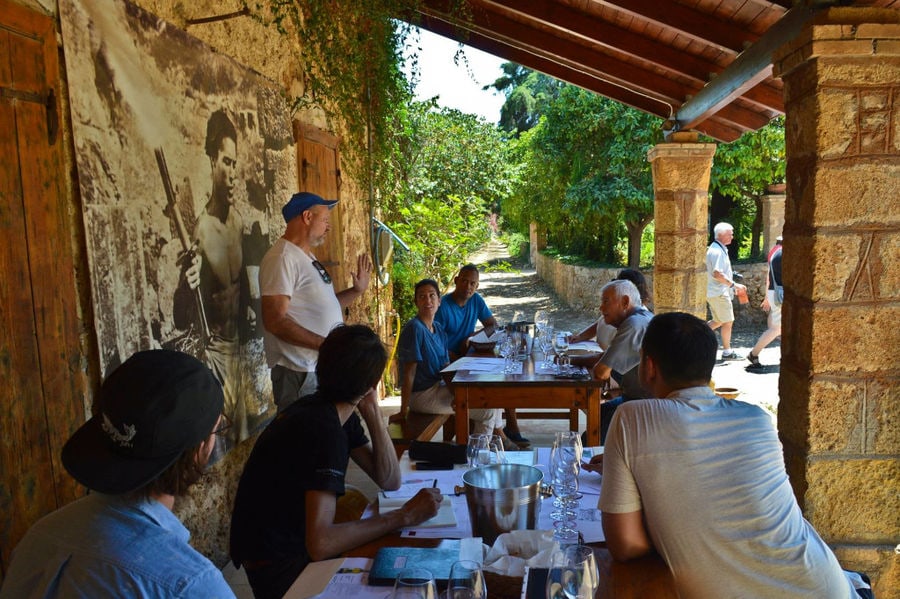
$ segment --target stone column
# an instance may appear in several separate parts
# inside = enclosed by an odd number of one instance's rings
[[[530,261],[532,265],[537,266],[537,256],[540,251],[546,248],[547,244],[545,231],[537,222],[531,222],[529,226],[529,234],[530,239],[529,250]]]
[[[706,281],[705,258],[708,235],[708,189],[711,167],[716,145],[711,143],[697,143],[698,133],[680,132],[672,135],[671,142],[659,144],[648,151],[648,159],[651,163],[654,188],[655,248],[653,298],[656,313],[684,311],[706,320]]]
[[[770,185],[767,189],[767,193],[761,197],[763,217],[763,252],[766,253],[774,246],[776,237],[782,235],[785,215],[785,203],[786,197],[784,184]]]
[[[893,554],[900,532],[900,325],[900,11],[865,8],[832,8],[819,13],[795,40],[778,50],[774,58],[774,72],[784,80],[786,116],[787,196],[785,217],[783,278],[785,285],[778,426],[792,485],[807,518],[834,549],[844,568],[865,570],[874,578],[876,596],[900,597],[900,556]]]

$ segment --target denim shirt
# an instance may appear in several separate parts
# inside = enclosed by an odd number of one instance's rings
[[[138,501],[93,493],[46,516],[35,524],[16,547],[0,593],[0,599],[13,598],[181,597],[234,598],[233,593],[216,566],[188,544],[190,533],[169,509],[155,500]]]

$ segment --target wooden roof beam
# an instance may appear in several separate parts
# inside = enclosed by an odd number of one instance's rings
[[[529,52],[496,39],[491,38],[475,32],[469,32],[466,44],[553,77],[657,116],[664,120],[674,114],[674,104],[663,99],[641,94],[599,78],[589,73]],[[425,14],[418,25],[437,34],[454,39],[458,38],[460,31],[459,27],[444,20]]]
[[[746,91],[771,75],[772,65],[772,55],[775,50],[796,37],[806,22],[812,18],[816,11],[808,7],[798,5],[793,8],[767,31],[765,35],[744,52],[709,84],[681,106],[675,116],[672,130],[690,129],[727,106]]]
[[[549,60],[592,75],[597,78],[633,91],[637,94],[645,94],[677,106],[682,105],[690,94],[699,93],[703,89],[699,83],[683,84],[645,69],[631,65],[566,39],[562,39],[546,31],[535,29],[497,13],[487,14],[479,7],[473,7],[472,21],[460,22],[458,18],[450,14],[439,14],[435,6],[438,2],[433,2],[424,9],[437,18],[472,32],[477,32],[485,37],[501,41],[510,47],[517,47],[535,56],[541,56]],[[764,126],[769,120],[767,116],[736,105],[718,107],[718,117],[731,122],[733,126],[746,131]]]
[[[488,15],[480,14],[475,6],[471,21],[460,22],[459,18],[448,12],[443,13],[436,10],[437,0],[419,9],[458,28],[453,37],[459,38],[459,29],[480,34],[487,38],[498,40],[512,47],[517,47],[527,52],[590,74],[618,85],[665,100],[678,107],[686,100],[686,93],[695,93],[701,89],[700,85],[686,86],[672,79],[618,60],[600,52],[566,39],[562,39],[546,31],[535,29],[504,16],[495,13]]]
[[[472,0],[491,11],[506,10],[529,20],[536,20],[579,36],[587,40],[650,63],[692,79],[699,85],[703,85],[723,70],[718,65],[623,29],[605,21],[560,4],[553,5],[539,0]],[[761,108],[784,113],[782,90],[763,84],[745,90],[744,97]]]
[[[742,52],[746,44],[755,42],[760,36],[732,23],[692,9],[687,6],[671,2],[660,2],[656,0],[601,0],[601,3],[626,13],[654,22],[667,29],[675,30],[703,44],[717,46],[721,49],[736,52]]]

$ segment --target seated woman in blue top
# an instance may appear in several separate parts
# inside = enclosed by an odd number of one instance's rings
[[[446,334],[440,323],[435,322],[434,317],[441,303],[439,288],[437,282],[431,279],[423,279],[415,285],[414,296],[418,314],[403,327],[399,341],[399,359],[401,366],[401,412],[391,417],[392,422],[402,420],[409,410],[430,414],[453,414],[453,395],[441,378],[440,371],[450,362]],[[469,411],[469,416],[474,422],[473,433],[492,433],[505,437],[502,430],[500,411],[495,409],[477,409]],[[468,440],[456,440],[461,444]]]

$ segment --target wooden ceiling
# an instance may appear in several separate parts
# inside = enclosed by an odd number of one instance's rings
[[[664,118],[667,131],[695,129],[723,142],[733,141],[748,131],[756,130],[784,112],[781,80],[772,77],[771,53],[796,35],[805,23],[829,2],[818,0],[556,0],[422,0],[413,22],[428,30]],[[841,5],[900,8],[900,0],[840,1]]]

